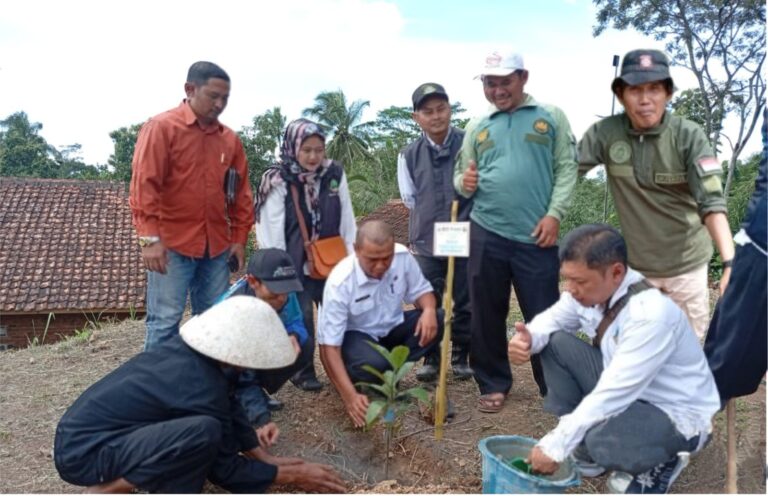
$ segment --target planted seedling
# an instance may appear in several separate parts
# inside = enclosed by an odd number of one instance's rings
[[[399,381],[408,374],[416,362],[408,362],[409,349],[401,344],[390,350],[370,341],[369,344],[387,360],[391,369],[382,372],[369,365],[364,365],[362,369],[382,380],[380,384],[365,382],[360,382],[356,384],[375,391],[381,395],[370,402],[366,414],[366,428],[370,428],[380,421],[385,425],[385,441],[386,445],[385,468],[385,478],[388,478],[389,458],[390,448],[396,425],[405,411],[412,406],[414,399],[428,406],[430,404],[428,392],[424,388],[416,387],[401,391],[399,389]]]

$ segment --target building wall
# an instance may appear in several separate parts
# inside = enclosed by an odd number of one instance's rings
[[[46,325],[48,321],[48,314],[15,314],[5,313],[0,316],[0,350],[12,348],[23,348],[33,344],[50,344],[75,334],[79,330],[92,328],[88,320],[97,317],[101,320],[113,319],[122,320],[130,317],[129,312],[118,312],[108,313],[104,312],[97,316],[93,316],[82,313],[58,313],[50,321],[46,332]],[[143,313],[137,316],[143,318]]]

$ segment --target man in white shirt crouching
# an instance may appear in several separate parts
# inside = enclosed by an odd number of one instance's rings
[[[355,244],[355,252],[339,262],[328,277],[318,318],[318,340],[321,360],[328,376],[344,402],[347,412],[356,426],[363,426],[369,402],[367,396],[358,392],[355,387],[356,382],[380,382],[376,377],[361,368],[366,364],[382,372],[390,367],[384,357],[367,343],[375,342],[389,349],[405,344],[410,350],[408,361],[417,361],[436,347],[442,335],[443,315],[441,310],[437,310],[433,288],[423,275],[415,259],[404,246],[395,243],[392,228],[382,221],[368,221],[358,228]],[[416,304],[416,309],[403,311],[403,302]]]
[[[585,476],[597,476],[606,469],[615,470],[608,482],[612,490],[630,493],[666,493],[688,461],[690,455],[703,447],[711,431],[711,420],[719,408],[718,392],[700,345],[685,315],[672,300],[645,282],[641,274],[627,267],[626,245],[620,234],[609,225],[582,225],[569,233],[561,245],[559,256],[566,287],[558,302],[534,318],[527,326],[518,322],[508,348],[510,360],[517,365],[528,361],[531,355],[540,352],[548,393],[544,401],[544,409],[561,417],[558,425],[538,442],[529,455],[533,471],[551,474],[571,454]],[[579,330],[592,340],[592,345],[574,336]]]

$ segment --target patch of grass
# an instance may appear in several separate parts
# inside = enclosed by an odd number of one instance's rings
[[[36,347],[40,345],[44,344],[48,331],[51,321],[55,319],[55,315],[53,312],[49,312],[47,318],[46,325],[43,332],[42,338],[38,338],[37,334],[34,328],[34,321],[32,322],[33,326],[33,330],[34,336],[31,340],[27,338],[29,348],[30,347]]]

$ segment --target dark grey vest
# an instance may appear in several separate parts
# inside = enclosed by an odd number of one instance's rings
[[[452,128],[448,143],[438,152],[431,146],[424,135],[407,146],[402,152],[415,189],[416,204],[409,217],[409,238],[411,246],[417,254],[431,256],[433,252],[433,238],[434,222],[450,222],[450,211],[453,198],[459,199],[458,221],[468,221],[472,203],[471,199],[467,199],[456,193],[453,186],[454,165],[464,137],[464,130]]]
[[[340,163],[334,161],[321,179],[319,194],[319,207],[321,215],[321,225],[319,239],[340,235],[341,211],[341,202],[339,196],[339,188],[343,173],[343,169]],[[286,176],[282,176],[286,181],[287,193],[285,197],[285,220],[284,229],[286,244],[286,250],[291,257],[298,274],[304,275],[303,266],[306,260],[304,245],[291,191],[291,184]],[[298,185],[299,202],[307,229],[311,237],[311,218],[305,202],[305,197],[303,191],[303,185]]]

